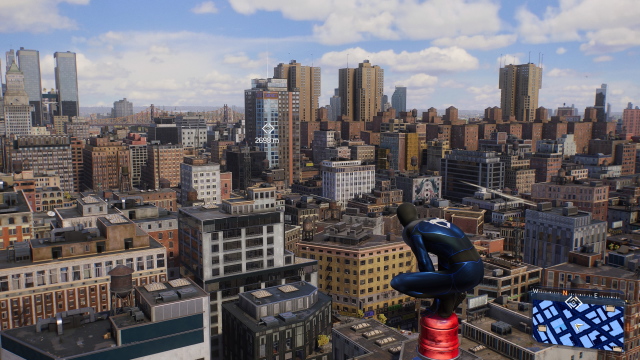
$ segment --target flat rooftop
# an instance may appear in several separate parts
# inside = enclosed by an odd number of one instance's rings
[[[54,331],[51,332],[45,329],[41,332],[37,334],[35,325],[11,329],[3,331],[4,335],[8,336],[43,352],[50,354],[59,358],[65,358],[75,356],[89,352],[96,351],[113,347],[118,345],[115,338],[104,339],[104,335],[111,333],[111,323],[107,320],[97,320],[94,322],[81,325],[76,328],[64,329],[63,335],[59,335]]]
[[[22,267],[33,266],[41,266],[45,263],[64,262],[69,260],[67,258],[63,257],[59,259],[52,259],[44,261],[33,262],[32,260],[28,260],[15,262],[7,262],[8,256],[7,250],[0,250],[0,270]],[[97,258],[107,256],[112,256],[127,253],[135,254],[136,250],[159,249],[164,249],[164,246],[151,237],[149,237],[149,247],[142,247],[125,250],[103,253],[96,253],[72,257],[74,261],[78,260],[81,261],[85,259]],[[58,243],[47,243],[41,244],[35,239],[31,243],[32,247],[42,247],[54,245]],[[106,239],[102,237],[100,238],[94,238],[90,241]],[[63,244],[67,242],[61,242],[57,244]]]
[[[608,265],[603,265],[596,267],[585,267],[577,264],[569,263],[565,263],[547,268],[547,271],[573,272],[576,273],[585,274],[585,276],[602,276],[634,280],[638,280],[635,276],[635,272],[624,268],[613,267]]]
[[[257,299],[263,305],[273,303],[278,303],[284,301],[293,299],[304,296],[307,296],[318,290],[316,287],[306,282],[299,282],[278,286],[243,293],[239,294],[254,304],[258,304]],[[267,293],[271,295],[258,298],[252,294],[259,292],[265,295]]]
[[[328,241],[327,239],[332,236],[341,236],[340,234],[336,235],[320,233],[314,236],[312,241],[301,242],[301,244],[306,244],[318,246],[337,248],[348,250],[353,250],[373,248],[390,245],[404,245],[405,243],[401,236],[391,235],[391,241],[387,240],[387,236],[383,235],[375,235],[369,234],[368,238],[365,239],[354,245],[341,243],[334,241]]]
[[[500,321],[488,317],[484,317],[473,321],[469,324],[481,329],[488,333],[490,333],[494,336],[520,346],[528,349],[534,352],[554,346],[556,346],[552,344],[537,343],[532,336],[521,331],[516,327],[511,325],[512,330],[511,334],[504,335],[500,335],[492,331],[491,330],[491,324]],[[529,348],[538,348],[538,350],[534,350]],[[492,354],[495,351],[491,350]]]
[[[291,322],[285,322],[277,316],[274,316],[278,323],[277,325],[271,325],[267,326],[259,323],[256,319],[247,314],[244,310],[240,308],[238,301],[232,303],[222,304],[223,308],[230,312],[235,318],[239,320],[248,328],[253,332],[261,332],[269,329],[281,326],[291,325]],[[319,311],[321,309],[326,306],[330,306],[332,298],[318,290],[318,300],[313,305],[306,309],[298,311],[290,312],[297,317],[296,321],[303,321]],[[295,292],[290,298],[296,298],[302,296],[300,293]],[[298,282],[287,285],[292,285],[299,287]],[[308,284],[305,286],[316,289],[313,285]],[[246,296],[249,298],[253,298],[253,296]],[[239,295],[248,294],[250,293],[243,293]],[[270,288],[274,290],[278,288]],[[263,300],[269,298],[261,298]]]
[[[409,337],[392,328],[389,327],[373,319],[356,321],[338,325],[332,328],[346,338],[372,353],[368,358],[378,360],[400,360],[400,352],[393,354],[388,350],[397,347],[402,347],[402,343],[415,338],[415,336]],[[387,343],[380,347],[375,341],[386,338],[394,338],[395,340]],[[364,332],[379,331],[379,334],[368,339],[363,336]],[[365,323],[370,325],[358,331],[354,331],[351,327]]]
[[[201,206],[194,206],[192,207],[182,207],[179,211],[191,216],[201,221],[229,218],[244,216],[259,215],[273,213],[280,213],[279,211],[275,210],[275,208],[271,211],[231,214],[224,212],[219,209],[207,209]],[[242,201],[248,201],[243,199]]]
[[[93,214],[89,214],[85,216],[80,213],[78,208],[74,207],[72,208],[56,208],[56,210],[60,216],[61,220],[66,220],[75,218],[94,217],[100,217],[106,215]],[[107,207],[107,215],[119,214],[114,208]]]

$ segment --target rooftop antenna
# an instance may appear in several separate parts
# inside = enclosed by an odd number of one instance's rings
[[[266,78],[264,79],[268,79],[269,68],[268,63],[268,39],[266,42]]]
[[[541,54],[542,57],[541,58],[540,68],[542,68],[543,64],[544,54]]]
[[[529,64],[531,63],[530,59],[531,51],[529,51],[529,62],[528,60]]]
[[[349,54],[347,54],[347,70],[349,67]]]
[[[540,58],[541,54],[539,51],[539,56],[538,67],[540,67]]]
[[[499,59],[499,67],[502,68],[502,59],[503,55],[502,53]]]

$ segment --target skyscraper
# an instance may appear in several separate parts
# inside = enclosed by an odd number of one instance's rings
[[[533,122],[535,118],[535,111],[538,107],[538,96],[542,81],[542,68],[531,63],[519,65],[507,65],[500,69],[499,82],[499,87],[501,90],[501,107],[504,117],[515,116],[516,120],[521,121]]]
[[[22,47],[17,52],[18,62],[20,71],[23,73],[24,77],[25,90],[29,98],[29,104],[33,106],[32,122],[32,126],[44,126],[42,115],[42,88],[39,55],[39,51],[33,50],[26,50]]]
[[[392,96],[392,107],[397,110],[396,111],[398,115],[401,112],[406,111],[406,102],[407,88],[405,87],[400,87],[396,86],[394,92]]]
[[[314,121],[316,117],[316,111],[319,106],[319,99],[321,92],[321,71],[320,67],[303,66],[295,60],[291,60],[289,64],[285,64],[281,63],[274,68],[274,79],[286,79],[288,91],[299,91],[300,101],[300,122]]]
[[[269,79],[252,79],[252,89],[245,90],[245,114],[248,142],[253,146],[257,146],[260,151],[266,152],[270,168],[280,168],[285,170],[285,181],[289,186],[295,180],[301,180],[300,163],[300,93],[296,91],[288,91],[286,79]]]
[[[66,52],[58,52],[54,53],[55,67],[55,75],[56,89],[59,95],[59,111],[58,115],[67,116],[71,118],[79,115],[78,85],[77,74],[76,54],[68,51]]]
[[[595,103],[596,113],[596,117],[598,122],[602,122],[606,121],[606,109],[605,111],[606,103],[606,99],[607,85],[602,83],[601,87],[596,89]]]
[[[4,116],[4,128],[1,134],[8,137],[11,135],[31,135],[32,119],[32,107],[29,103],[29,97],[25,90],[23,73],[19,69],[13,61],[6,74],[6,78],[7,90],[4,97],[4,104],[3,108]]]
[[[331,113],[328,119],[334,121],[338,119],[336,118],[342,114],[341,109],[341,99],[339,95],[339,89],[335,89],[334,95],[330,99]]]
[[[12,49],[5,53],[6,55],[6,71],[8,72],[10,68],[12,63],[16,62],[15,53],[16,52]]]
[[[369,60],[365,60],[356,68],[347,68],[339,69],[339,93],[341,101],[341,112],[345,120],[360,121],[372,121],[373,117],[377,115],[377,112],[382,111],[382,101],[384,86],[384,70],[378,66],[374,66],[370,64]]]

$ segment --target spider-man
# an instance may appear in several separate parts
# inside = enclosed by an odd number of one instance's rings
[[[403,239],[411,248],[416,257],[419,272],[400,274],[392,280],[391,285],[395,290],[417,298],[434,298],[433,304],[427,311],[425,315],[429,316],[436,313],[443,318],[448,318],[464,299],[467,291],[471,290],[482,281],[484,273],[482,261],[476,249],[460,228],[442,219],[418,220],[417,211],[414,205],[407,202],[398,207],[397,214],[398,218],[404,227]],[[438,257],[438,271],[435,270],[428,253],[432,253]]]

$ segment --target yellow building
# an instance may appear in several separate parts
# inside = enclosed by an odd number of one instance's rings
[[[415,262],[410,247],[397,235],[374,235],[359,224],[351,225],[341,222],[314,236],[312,241],[303,241],[298,244],[300,257],[318,260],[319,267],[318,278],[318,288],[332,297],[334,310],[344,314],[354,314],[361,310],[366,318],[383,313],[388,319],[396,318],[400,321],[412,321],[415,317],[415,299],[394,290],[390,285],[391,279],[402,273],[415,271]]]
[[[414,170],[418,171],[420,163],[418,163],[415,167],[411,165],[411,160],[414,155],[419,162],[420,156],[420,148],[419,133],[406,133],[405,138],[406,143],[405,144],[405,148],[406,152],[405,161],[406,162],[405,167],[406,170]]]

